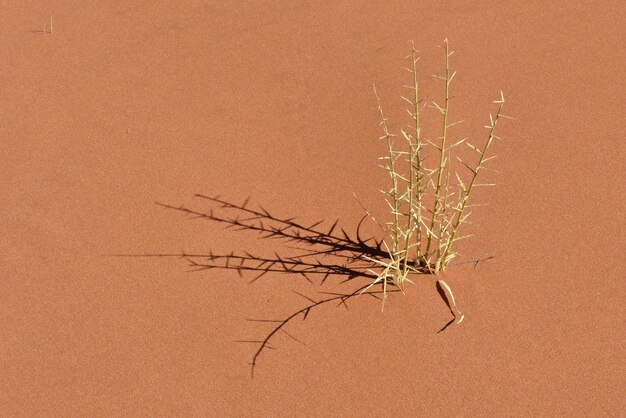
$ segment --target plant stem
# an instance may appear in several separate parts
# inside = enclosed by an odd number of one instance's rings
[[[437,180],[434,193],[435,197],[434,205],[430,227],[430,232],[427,232],[427,242],[425,256],[428,259],[430,255],[430,250],[437,220],[439,216],[440,202],[440,194],[444,172],[448,163],[446,159],[447,119],[448,121],[449,105],[450,98],[449,95],[449,89],[451,82],[449,59],[450,56],[448,42],[445,38],[443,47],[445,51],[445,63],[446,67],[445,72],[445,100],[443,109],[439,108],[443,115],[442,132],[440,146],[440,162],[437,171]]]
[[[500,119],[504,103],[504,98],[501,93],[501,100],[494,102],[500,104],[496,114],[495,118],[491,120],[491,124],[489,127],[489,133],[487,141],[484,148],[480,153],[479,163],[473,173],[471,180],[464,193],[457,207],[457,217],[452,226],[452,230],[448,238],[442,257],[445,268],[446,259],[450,253],[451,249],[460,226],[465,222],[464,214],[470,196],[473,189],[476,184],[476,180],[487,159],[487,153],[495,137],[495,130],[499,119]]]
[[[389,163],[386,168],[392,181],[392,189],[388,194],[391,196],[392,200],[391,206],[393,214],[394,224],[391,232],[392,232],[393,243],[392,252],[394,256],[397,254],[399,242],[399,231],[400,227],[399,222],[399,211],[398,188],[398,176],[395,165],[397,157],[396,153],[393,149],[393,135],[389,133],[386,119],[383,112],[379,96],[374,88],[374,90],[381,119],[380,125],[382,126],[384,134],[382,138],[386,139],[389,157]]]
[[[417,71],[418,52],[412,43],[411,59],[412,63],[413,87],[414,92],[412,117],[414,121],[414,136],[412,142],[410,136],[406,136],[409,140],[409,151],[410,157],[409,162],[410,166],[408,179],[409,183],[408,187],[409,211],[407,218],[407,224],[403,265],[403,275],[408,271],[409,255],[412,241],[413,225],[413,220],[415,217],[416,241],[416,261],[421,255],[421,225],[422,187],[422,175],[421,138],[419,86]]]

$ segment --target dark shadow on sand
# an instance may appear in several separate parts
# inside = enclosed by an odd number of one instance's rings
[[[273,325],[262,339],[239,340],[243,343],[259,344],[250,364],[252,375],[263,351],[275,348],[270,342],[281,332],[297,342],[303,343],[287,331],[287,325],[296,318],[306,319],[310,312],[320,306],[334,304],[348,308],[348,301],[362,293],[382,302],[383,291],[380,283],[372,286],[376,278],[377,264],[367,259],[384,260],[390,257],[383,247],[383,243],[373,238],[363,238],[361,230],[367,215],[362,218],[352,236],[340,226],[337,220],[327,227],[322,226],[328,222],[321,220],[308,225],[293,218],[280,217],[259,206],[257,210],[248,206],[250,198],[241,204],[236,204],[219,197],[213,197],[197,194],[194,198],[210,203],[211,207],[207,210],[199,210],[184,206],[175,206],[157,202],[160,207],[179,212],[194,219],[206,220],[220,224],[226,228],[256,234],[262,239],[282,240],[289,244],[285,248],[296,254],[284,255],[262,256],[243,251],[220,254],[210,252],[201,254],[184,252],[174,253],[116,254],[125,257],[164,257],[179,258],[186,261],[191,271],[220,270],[235,270],[242,277],[251,276],[251,284],[269,273],[296,275],[313,284],[323,285],[331,276],[340,277],[339,284],[343,284],[363,278],[364,283],[355,290],[344,292],[317,292],[317,299],[296,292],[307,301],[306,305],[281,319],[249,319],[249,321],[268,323]],[[454,322],[454,318],[439,331],[443,331]],[[450,307],[447,300],[438,288],[444,302]],[[401,291],[392,287],[387,293]]]

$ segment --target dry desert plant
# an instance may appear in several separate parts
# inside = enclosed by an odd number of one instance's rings
[[[480,146],[473,145],[465,139],[451,140],[450,129],[464,121],[450,121],[451,85],[457,72],[449,65],[452,54],[446,38],[441,46],[445,54],[445,69],[443,75],[434,76],[445,84],[442,104],[432,101],[429,105],[441,114],[439,136],[434,140],[424,136],[421,116],[426,105],[420,95],[420,85],[417,68],[418,52],[412,43],[409,72],[411,73],[410,97],[402,97],[409,105],[408,112],[412,120],[409,130],[401,130],[401,138],[391,133],[376,90],[376,97],[383,135],[379,138],[386,142],[387,155],[379,159],[384,162],[381,166],[389,175],[391,186],[383,192],[391,214],[391,220],[384,223],[378,222],[366,208],[367,214],[385,231],[387,238],[382,242],[389,258],[384,260],[363,256],[380,267],[373,284],[381,284],[385,293],[389,283],[402,289],[411,272],[436,274],[444,270],[456,255],[454,244],[472,235],[461,235],[475,205],[470,202],[477,188],[495,184],[478,182],[488,162],[495,158],[491,153],[493,143],[497,139],[496,128],[500,120],[508,117],[501,112],[505,101],[501,90],[499,98],[492,103],[498,105],[494,114],[489,113],[489,122],[485,127],[488,131],[486,141]],[[453,151],[461,146],[466,146],[476,155],[476,161],[470,162],[459,155],[453,156]],[[425,163],[425,153],[438,164],[428,167]],[[401,146],[395,139],[400,138]],[[456,171],[457,165],[462,171]]]
[[[174,257],[186,260],[191,271],[234,270],[240,275],[253,274],[252,283],[269,274],[297,275],[312,284],[317,276],[322,286],[331,275],[341,278],[340,284],[352,283],[355,279],[366,280],[365,284],[340,292],[319,291],[318,298],[295,292],[307,300],[305,305],[283,316],[248,320],[268,324],[269,329],[262,338],[246,339],[237,342],[257,344],[251,363],[252,375],[262,353],[272,349],[281,334],[302,343],[287,330],[298,319],[306,320],[310,313],[320,307],[334,304],[348,308],[348,303],[361,294],[384,301],[388,293],[402,291],[411,273],[437,274],[445,270],[456,255],[455,244],[468,236],[463,232],[475,204],[471,200],[477,188],[493,184],[479,182],[488,162],[496,157],[491,153],[499,120],[509,117],[503,114],[504,97],[501,91],[495,114],[489,116],[486,141],[480,146],[471,145],[466,139],[452,140],[450,129],[460,123],[449,120],[452,82],[457,72],[451,68],[448,41],[444,40],[442,47],[445,53],[445,72],[437,77],[444,82],[444,96],[441,105],[434,101],[430,104],[442,117],[436,138],[426,136],[422,123],[422,113],[426,105],[420,95],[420,86],[417,69],[418,52],[412,44],[410,56],[411,96],[403,99],[409,103],[410,129],[402,130],[400,140],[390,130],[377,93],[376,97],[387,154],[381,158],[383,168],[389,176],[391,186],[383,192],[391,214],[389,222],[380,222],[365,208],[366,213],[352,236],[335,222],[328,229],[321,220],[311,224],[302,222],[294,217],[277,216],[260,206],[256,208],[248,206],[249,198],[240,205],[219,197],[197,194],[195,198],[217,206],[217,212],[159,203],[163,207],[178,211],[191,218],[211,221],[230,229],[255,233],[263,239],[279,239],[291,243],[289,255],[255,255],[245,251],[225,253],[188,253],[116,254],[128,257]],[[443,279],[436,281],[437,290],[454,317],[439,332],[443,331],[454,322],[460,323],[464,318],[450,287]],[[383,239],[363,238],[360,228],[367,215],[386,232]],[[474,155],[475,161],[462,157],[461,146]],[[370,289],[376,285],[383,289]]]

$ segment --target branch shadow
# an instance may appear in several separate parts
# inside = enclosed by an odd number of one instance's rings
[[[309,224],[297,221],[295,217],[281,217],[260,206],[256,209],[249,206],[250,197],[241,204],[234,203],[220,197],[198,194],[193,197],[211,204],[210,210],[199,210],[184,206],[177,206],[156,202],[161,207],[181,213],[191,218],[205,220],[219,224],[228,229],[257,234],[260,239],[282,240],[289,244],[286,248],[298,253],[286,256],[274,252],[273,256],[263,256],[246,252],[215,253],[211,251],[207,253],[169,253],[113,254],[122,257],[164,257],[179,258],[186,261],[190,271],[235,270],[243,279],[247,275],[251,275],[250,283],[254,283],[269,273],[296,275],[313,284],[324,285],[329,278],[334,276],[339,278],[339,286],[362,278],[366,282],[354,290],[343,292],[329,292],[317,291],[317,295],[323,297],[315,299],[301,293],[295,292],[306,300],[307,304],[281,319],[247,319],[253,322],[272,323],[272,327],[263,339],[240,340],[236,342],[258,345],[250,364],[252,378],[260,357],[265,351],[274,349],[273,340],[281,333],[300,343],[304,343],[287,331],[287,325],[301,316],[305,321],[311,311],[323,305],[334,304],[348,308],[348,301],[360,295],[367,295],[382,302],[384,293],[381,282],[375,284],[377,264],[370,260],[384,260],[390,257],[383,247],[383,241],[372,238],[362,238],[362,227],[367,215],[361,218],[352,235],[339,225],[339,221],[335,220],[330,227],[322,227],[326,222],[322,220]],[[391,293],[402,291],[388,282],[393,287],[386,292]],[[454,322],[454,318],[439,331],[444,330]],[[447,305],[447,300],[442,296]]]
[[[186,259],[191,271],[214,270],[235,270],[242,277],[247,273],[254,273],[251,284],[269,273],[296,274],[313,284],[314,277],[321,277],[319,284],[323,285],[330,276],[343,276],[342,284],[356,278],[376,279],[377,275],[369,271],[375,268],[375,263],[366,260],[364,256],[375,259],[384,259],[389,256],[382,248],[382,241],[378,241],[373,238],[362,239],[361,228],[366,216],[360,220],[353,238],[344,228],[338,226],[339,220],[335,221],[327,230],[320,227],[325,221],[321,220],[309,225],[296,221],[296,218],[283,218],[273,214],[264,208],[254,209],[248,207],[249,198],[242,204],[236,204],[217,197],[194,195],[195,198],[206,200],[217,205],[222,212],[218,212],[213,207],[208,211],[201,211],[184,206],[177,206],[156,202],[161,207],[180,212],[195,219],[202,219],[221,224],[227,229],[257,233],[261,239],[279,239],[292,244],[286,248],[300,252],[296,255],[282,256],[275,252],[273,256],[267,257],[245,251],[222,254],[211,252],[200,254],[182,253],[164,253],[135,255],[142,257],[176,257]]]

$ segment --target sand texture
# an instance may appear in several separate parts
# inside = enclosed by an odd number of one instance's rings
[[[621,1],[501,1],[447,2],[425,1],[56,1],[4,1],[0,20],[0,416],[409,416],[562,417],[623,416],[626,410],[625,320],[624,137],[626,11]],[[429,75],[442,69],[441,41],[450,40],[456,77],[450,117],[465,120],[453,133],[482,143],[492,101],[504,90],[511,119],[503,122],[489,179],[499,185],[478,191],[477,200],[491,205],[474,209],[473,237],[461,244],[462,262],[491,257],[488,261],[453,266],[442,275],[452,289],[466,320],[437,333],[451,318],[431,276],[415,276],[405,295],[390,294],[382,314],[380,301],[367,296],[325,303],[289,322],[258,357],[253,380],[250,367],[258,342],[276,325],[247,319],[281,320],[311,303],[367,284],[367,277],[351,277],[338,254],[321,254],[307,277],[295,271],[307,265],[286,259],[299,252],[359,244],[355,232],[364,212],[352,193],[381,217],[386,213],[380,192],[387,180],[376,159],[385,152],[372,86],[375,82],[393,130],[408,122],[400,96],[411,75],[404,70],[412,39],[420,52],[425,98],[440,99],[442,86]],[[266,238],[259,227],[232,224],[254,216],[266,227],[292,223],[286,232],[303,235],[292,240]],[[195,266],[175,254],[233,254],[253,267],[239,275],[225,258],[197,259]],[[382,237],[371,222],[360,227],[360,238]],[[440,123],[435,109],[427,109],[423,121],[432,130]],[[254,282],[263,259],[276,259],[272,270]],[[316,222],[324,244],[305,239]],[[150,253],[172,257],[114,257]],[[230,207],[195,194],[221,198]]]

